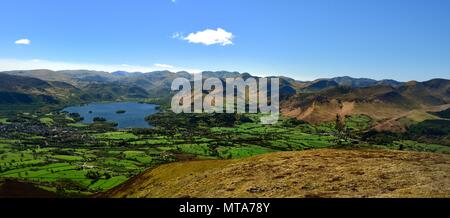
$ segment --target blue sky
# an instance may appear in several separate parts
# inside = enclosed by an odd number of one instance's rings
[[[260,75],[284,75],[301,80],[348,75],[355,77],[366,77],[378,79],[390,78],[400,80],[425,80],[436,77],[450,78],[450,1],[444,0],[228,0],[67,0],[1,0],[0,5],[0,70],[37,68],[74,69],[85,68],[110,71],[117,70],[143,71],[159,69],[199,71],[204,70],[233,70]]]

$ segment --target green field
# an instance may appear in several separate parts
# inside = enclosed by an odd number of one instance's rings
[[[151,167],[189,157],[189,159],[223,159],[242,158],[276,151],[293,151],[342,146],[337,144],[338,136],[333,123],[325,123],[318,125],[312,125],[302,122],[286,119],[274,125],[263,125],[258,122],[258,115],[253,115],[245,122],[237,122],[233,125],[216,125],[218,121],[209,121],[207,117],[202,117],[198,125],[187,128],[173,123],[166,127],[143,130],[118,130],[105,123],[81,124],[63,114],[55,113],[38,116],[30,113],[21,115],[18,121],[47,131],[61,128],[51,137],[37,133],[23,132],[9,132],[5,135],[0,136],[0,178],[11,178],[35,183],[40,187],[66,195],[86,195],[110,189]],[[428,152],[450,153],[449,147],[437,144],[421,143],[411,140],[396,140],[383,144],[370,144],[353,139],[342,138],[338,140],[348,140],[347,146],[367,146],[375,148],[401,149]],[[372,124],[370,117],[360,115],[345,118],[346,131],[352,133],[362,132]],[[1,125],[13,125],[5,117],[0,121]],[[204,127],[205,122],[215,123],[214,127]],[[164,122],[170,122],[170,116],[165,118]],[[186,119],[180,116],[175,119]]]
[[[40,118],[39,121],[44,124],[49,126],[53,125],[54,121],[52,118],[46,117],[42,117],[44,118]]]
[[[0,124],[10,124],[10,121],[9,123],[7,118],[0,118]]]

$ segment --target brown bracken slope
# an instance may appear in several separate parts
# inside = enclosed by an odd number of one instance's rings
[[[429,153],[409,152],[386,150],[355,150],[333,149],[318,149],[313,150],[294,152],[282,152],[266,154],[243,159],[231,160],[214,160],[183,162],[174,163],[163,165],[145,172],[122,185],[103,194],[104,197],[281,197],[410,197],[450,197],[450,155]]]
[[[327,121],[334,121],[336,114],[345,115],[366,114],[375,120],[382,122],[393,118],[406,116],[414,110],[421,112],[444,110],[449,107],[450,101],[450,80],[444,79],[434,79],[426,82],[409,82],[397,87],[387,86],[382,85],[360,88],[337,87],[311,93],[299,93],[280,103],[281,111],[283,115],[307,121],[313,123],[319,123]],[[389,128],[389,125],[384,126]]]

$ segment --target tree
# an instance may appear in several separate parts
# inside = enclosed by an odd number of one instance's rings
[[[340,115],[341,114],[336,114],[335,124],[336,136],[336,144],[340,146],[341,145],[346,141],[346,135],[344,131],[345,129],[344,123]]]
[[[106,120],[106,118],[100,117],[94,117],[93,120],[95,122],[105,122]]]
[[[96,171],[89,171],[86,173],[86,177],[90,179],[97,180],[100,178],[100,174]]]
[[[341,114],[336,114],[335,124],[335,128],[337,132],[343,132],[344,128],[344,124],[340,115]]]
[[[111,178],[111,174],[107,172],[105,172],[104,175],[105,179],[110,179]]]

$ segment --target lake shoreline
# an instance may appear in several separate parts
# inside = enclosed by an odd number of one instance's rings
[[[114,122],[118,124],[117,127],[118,129],[141,128],[150,128],[153,126],[145,120],[145,117],[149,116],[158,112],[159,105],[142,102],[124,101],[116,101],[112,102],[93,102],[77,106],[72,106],[66,107],[60,111],[70,113],[78,113],[84,119],[77,123],[91,124],[94,122],[93,119],[98,118],[105,118],[107,122]],[[126,113],[116,113],[120,110],[124,110]]]

